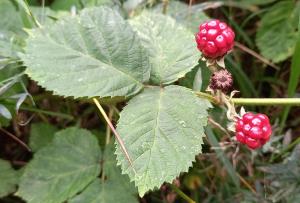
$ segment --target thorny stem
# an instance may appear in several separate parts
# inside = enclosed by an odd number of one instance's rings
[[[125,147],[124,143],[122,139],[114,127],[106,113],[103,108],[99,102],[96,98],[93,98],[93,100],[95,104],[104,118],[107,123],[111,129],[114,134],[116,138],[116,139],[120,145],[122,150],[125,155],[125,156],[133,170],[136,175],[136,172],[133,166],[132,160],[131,160],[129,155]]]
[[[229,99],[236,105],[249,105],[247,106],[256,105],[260,105],[264,106],[275,105],[300,106],[300,98],[231,98],[233,99]],[[220,104],[220,103],[216,98],[209,94],[202,92],[195,92],[196,95],[202,98],[204,98],[215,104]]]
[[[173,190],[181,197],[189,203],[197,203],[189,197],[182,191],[177,187],[175,185],[171,184],[169,184],[172,189]]]

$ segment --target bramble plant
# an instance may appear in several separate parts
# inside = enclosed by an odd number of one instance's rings
[[[50,9],[46,11],[52,17],[45,19],[35,14],[35,10],[29,7],[27,1],[15,0],[24,14],[26,27],[20,31],[20,47],[11,50],[11,55],[3,56],[8,65],[13,65],[25,71],[4,82],[0,92],[5,92],[14,84],[20,82],[23,93],[8,97],[18,101],[10,105],[16,108],[16,114],[28,96],[33,106],[35,101],[20,78],[25,74],[33,81],[53,95],[62,97],[79,105],[83,103],[94,106],[86,112],[99,112],[107,125],[106,132],[100,135],[96,132],[80,128],[81,121],[60,125],[63,130],[48,124],[32,124],[28,144],[17,139],[20,144],[33,154],[33,158],[20,170],[13,170],[8,162],[0,160],[0,169],[7,172],[0,179],[5,185],[2,190],[0,182],[0,198],[12,193],[29,203],[57,203],[68,202],[73,203],[106,202],[131,203],[138,202],[137,193],[141,198],[150,192],[166,186],[172,188],[181,198],[190,203],[196,202],[179,189],[177,178],[189,171],[202,152],[206,152],[203,146],[206,138],[214,147],[234,184],[238,188],[240,179],[252,192],[252,187],[239,175],[234,172],[234,167],[222,153],[223,144],[231,147],[232,156],[237,156],[241,147],[253,154],[258,153],[262,147],[272,141],[272,128],[268,116],[261,112],[253,113],[253,109],[246,111],[247,105],[300,105],[298,98],[236,98],[238,91],[233,88],[235,76],[225,62],[225,58],[234,51],[236,35],[229,23],[206,17],[188,26],[173,16],[166,15],[170,1],[164,1],[157,9],[163,13],[153,9],[132,12],[130,3],[124,5],[128,7],[127,14],[116,1],[103,1],[94,4],[89,1],[78,1],[77,6],[86,7],[78,12],[73,6],[71,12],[54,13]],[[213,135],[209,124],[226,133],[226,142],[219,142]],[[218,108],[223,109],[225,117],[221,117],[223,123],[213,120],[210,114]],[[194,71],[192,88],[184,86],[181,80]],[[0,106],[0,114],[9,119],[13,118],[10,111],[4,104]],[[54,1],[53,7],[68,7],[66,2]],[[202,77],[205,72],[209,77],[205,87]],[[70,118],[64,114],[57,113],[53,115]],[[261,32],[257,39],[260,43],[263,39]],[[77,111],[77,116],[81,117],[81,112]],[[12,137],[8,131],[2,131]],[[192,30],[198,26],[198,31]]]

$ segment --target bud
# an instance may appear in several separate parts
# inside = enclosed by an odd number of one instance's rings
[[[230,90],[231,90],[233,83],[233,81],[231,73],[225,69],[223,69],[218,71],[217,71],[213,73],[211,77],[209,86],[211,89],[215,91],[218,90],[223,91],[221,92],[226,93]]]

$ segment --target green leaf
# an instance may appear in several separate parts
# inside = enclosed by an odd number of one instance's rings
[[[51,4],[51,8],[55,10],[70,10],[72,7],[73,6],[77,8],[77,9],[81,9],[84,7],[96,6],[109,5],[113,5],[114,3],[114,1],[110,0],[56,0]]]
[[[122,187],[124,185],[120,185],[118,181],[114,182],[109,180],[105,181],[105,183],[102,183],[100,179],[96,179],[93,183],[88,186],[84,192],[77,196],[68,203],[95,203],[93,202],[102,203],[110,203],[114,202],[123,203],[131,203],[138,202],[136,198]]]
[[[7,119],[9,120],[12,119],[12,116],[10,112],[4,105],[0,104],[0,116],[2,116]]]
[[[23,28],[23,24],[20,12],[16,10],[16,6],[12,3],[14,1],[10,1],[6,0],[7,1],[0,1],[0,56],[0,69],[1,69],[7,64],[3,61],[4,59],[2,58],[11,58],[9,57],[17,58],[17,51],[20,51],[21,47],[23,44],[25,33],[22,29]]]
[[[296,43],[295,50],[293,54],[289,79],[287,94],[288,92],[288,97],[294,97],[295,93],[296,93],[298,84],[300,79],[300,54],[300,13],[298,13],[298,34]],[[281,120],[280,125],[281,131],[285,125],[287,119],[291,108],[291,106],[286,106],[283,111]],[[298,4],[298,8],[296,9],[300,10],[300,4]]]
[[[150,61],[152,66],[151,71],[151,82],[155,84],[169,84],[184,76],[188,72],[197,64],[200,54],[196,47],[193,35],[186,29],[182,26],[178,24],[170,17],[159,14],[150,13],[144,12],[139,16],[130,21],[131,24],[137,31],[142,40],[143,45],[150,52]]]
[[[120,168],[116,166],[116,157],[113,153],[113,144],[109,144],[111,145],[106,146],[104,156],[103,162],[104,164],[103,168],[105,177],[105,181],[99,179],[95,180],[92,184],[88,186],[86,190],[71,200],[70,203],[91,203],[95,202],[100,203],[110,203],[114,202],[119,203],[136,203],[138,202],[136,194],[137,192],[134,186],[130,181],[127,175],[122,175]]]
[[[83,4],[85,7],[94,6],[104,6],[102,5],[111,6],[116,4],[120,1],[118,0],[81,0]]]
[[[128,163],[118,143],[116,151],[118,164],[120,164],[123,172],[129,174],[130,179],[135,182],[141,197],[148,191],[160,186],[164,182],[170,182],[178,176],[182,172],[186,172],[194,160],[196,155],[201,152],[202,148],[204,133],[203,126],[207,125],[207,111],[209,104],[207,101],[199,98],[190,90],[186,88],[178,86],[168,86],[164,88],[155,87],[145,89],[144,92],[133,98],[120,114],[120,119],[117,128],[124,142],[126,148],[132,160],[136,174]]]
[[[199,61],[199,64],[193,68],[193,70],[187,74],[186,75],[186,76],[179,81],[180,86],[183,86],[194,90],[195,91],[204,91],[206,90],[209,83],[210,78],[211,74],[210,70],[206,67],[206,63],[203,61]]]
[[[70,10],[73,6],[78,9],[80,9],[84,6],[82,5],[80,0],[56,0],[51,4],[51,8],[55,10]]]
[[[45,123],[35,123],[31,125],[31,129],[29,141],[29,145],[34,152],[37,151],[50,143],[51,143],[54,137],[54,133],[58,131],[58,130],[55,126]]]
[[[257,45],[260,50],[261,54],[268,59],[276,63],[285,60],[293,54],[297,38],[297,33],[296,29],[298,25],[294,23],[298,16],[294,13],[295,3],[292,1],[280,1],[280,2],[271,7],[267,13],[262,18],[260,27],[259,27],[257,32],[256,41]]]
[[[197,4],[190,7],[185,3],[183,3],[179,1],[170,1],[168,6],[167,9],[167,14],[174,18],[178,23],[180,23],[189,29],[194,33],[198,32],[199,26],[200,24],[205,22],[205,21],[209,20],[209,17],[202,11],[206,8],[202,6],[205,4],[209,4],[207,2],[202,4]],[[163,10],[163,5],[162,3],[155,7],[155,11],[162,12]]]
[[[100,149],[96,137],[88,131],[76,128],[69,128],[55,134],[55,137],[53,143],[41,149],[35,154],[33,159],[26,167],[20,183],[17,195],[21,197],[29,203],[61,203],[72,197],[77,193],[81,191],[99,175],[100,167]]]
[[[21,30],[22,26],[23,26],[21,17],[19,13],[17,12],[16,8],[12,2],[7,0],[3,1],[0,1],[0,18],[1,16],[0,25],[0,35],[2,31],[7,32],[12,32],[16,33],[17,32],[21,32]],[[0,36],[0,41],[1,39],[1,34]]]
[[[34,6],[30,7],[31,11],[35,17],[38,22],[40,22],[41,25],[48,25],[53,24],[56,20],[64,18],[70,15],[70,13],[65,11],[55,11],[51,9],[48,7],[43,7]],[[31,26],[34,27],[35,27],[33,23]]]
[[[26,54],[21,57],[27,67],[26,73],[35,80],[42,86],[58,95],[78,97],[91,97],[98,96],[102,97],[113,96],[127,96],[135,94],[143,88],[143,83],[149,79],[150,66],[148,56],[139,39],[128,24],[123,20],[119,14],[111,9],[105,7],[89,9],[84,9],[79,17],[69,17],[44,30],[34,30],[27,41]]]
[[[24,9],[24,10],[27,14],[27,15],[31,16],[30,8],[29,7],[26,1],[28,0],[14,0],[20,7]]]
[[[0,197],[3,197],[7,195],[16,191],[19,178],[18,172],[12,168],[9,162],[5,161],[0,159]]]

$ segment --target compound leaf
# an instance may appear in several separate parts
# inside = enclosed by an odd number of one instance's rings
[[[141,197],[149,190],[159,186],[164,182],[170,182],[178,176],[182,172],[186,172],[194,160],[196,155],[201,152],[202,148],[204,133],[203,127],[207,124],[207,109],[210,105],[206,100],[200,99],[190,90],[186,88],[178,86],[168,86],[164,88],[155,87],[146,89],[140,94],[133,98],[120,114],[120,118],[117,129],[121,136],[132,160],[135,171],[129,165],[117,142],[116,152],[118,162],[121,166],[123,173],[129,174],[130,179],[135,182]]]

